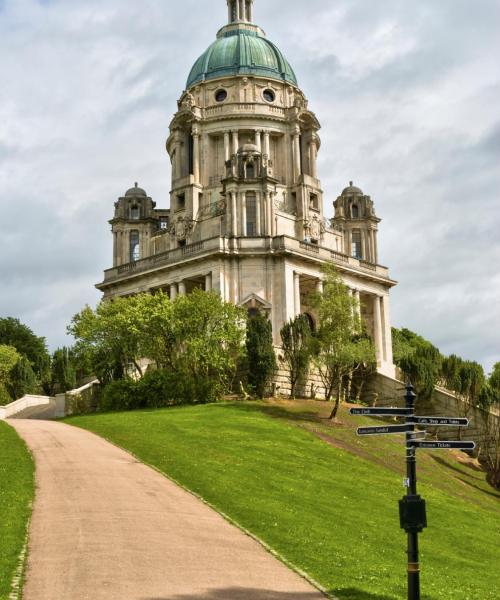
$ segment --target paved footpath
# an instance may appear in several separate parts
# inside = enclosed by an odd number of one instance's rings
[[[24,600],[324,600],[324,596],[299,576],[288,569],[258,544],[197,499],[125,452],[90,433],[61,423],[29,420],[10,420],[11,424],[26,441],[34,454],[36,462],[37,491],[30,534],[29,555]]]

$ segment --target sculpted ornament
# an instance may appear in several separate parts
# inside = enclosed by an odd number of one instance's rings
[[[187,217],[179,217],[176,222],[176,223],[171,226],[170,233],[174,236],[180,241],[186,240],[190,235],[194,227],[194,221]]]

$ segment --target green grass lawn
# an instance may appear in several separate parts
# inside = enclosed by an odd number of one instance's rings
[[[387,437],[367,440],[356,438],[353,427],[369,420],[351,418],[342,410],[340,417],[342,423],[333,426],[320,417],[329,407],[323,403],[282,403],[212,405],[72,418],[69,423],[89,429],[116,443],[184,485],[264,541],[290,563],[301,569],[342,600],[400,600],[406,597],[405,534],[399,529],[398,500],[403,496],[404,448],[402,441]],[[420,473],[420,491],[427,501],[429,527],[421,537],[421,547],[423,600],[498,600],[500,585],[500,524],[499,497],[484,481],[484,473],[460,462],[448,452],[436,457],[423,452],[419,455]]]
[[[31,456],[24,443],[13,429],[4,422],[0,420],[0,600],[7,600],[11,591],[11,583],[17,569],[19,556],[25,540],[27,524],[31,513],[31,504],[34,493],[34,466]]]

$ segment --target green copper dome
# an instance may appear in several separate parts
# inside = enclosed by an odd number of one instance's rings
[[[219,34],[218,38],[200,57],[193,66],[187,82],[187,89],[200,82],[227,76],[238,75],[254,75],[288,82],[294,85],[298,85],[294,71],[279,49],[265,37],[264,33],[256,28],[241,28],[236,29],[224,28]]]

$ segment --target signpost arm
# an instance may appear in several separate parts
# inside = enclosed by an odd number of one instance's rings
[[[418,532],[414,531],[408,531],[408,600],[420,600],[420,571],[418,541]],[[407,477],[409,481],[409,486],[407,494],[407,498],[418,496],[417,495],[416,456],[416,450],[409,442],[414,438],[415,428],[415,424],[413,423],[408,426],[408,431],[406,435],[407,445],[406,455],[407,461]],[[412,385],[408,383],[406,397],[406,407],[411,410],[411,415],[414,416],[416,395]]]

